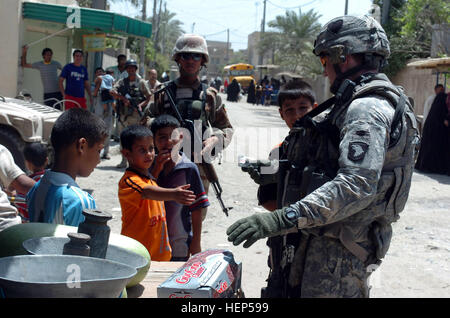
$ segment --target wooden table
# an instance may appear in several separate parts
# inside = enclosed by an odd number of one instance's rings
[[[174,273],[178,269],[185,263],[183,262],[160,262],[152,261],[150,267],[149,271],[144,279],[138,285],[128,288],[127,289],[128,298],[157,298],[157,287]]]

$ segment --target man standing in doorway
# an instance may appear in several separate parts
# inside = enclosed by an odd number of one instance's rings
[[[45,105],[52,107],[57,102],[62,100],[63,96],[59,90],[57,70],[63,69],[60,63],[52,60],[53,52],[50,48],[44,48],[42,52],[43,60],[31,64],[27,63],[26,59],[28,48],[26,45],[22,47],[21,66],[24,68],[29,68],[36,69],[40,71],[41,78],[44,92],[43,99]],[[61,105],[59,103],[55,106],[57,109],[61,109]]]

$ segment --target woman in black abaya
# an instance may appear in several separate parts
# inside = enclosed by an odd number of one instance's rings
[[[256,92],[256,88],[253,79],[250,83],[247,94],[247,103],[254,104],[256,103],[256,95],[255,97]]]
[[[418,157],[415,167],[416,169],[424,172],[450,175],[450,115],[446,103],[447,95],[444,93],[440,93],[435,97],[428,116],[424,124],[422,140]]]

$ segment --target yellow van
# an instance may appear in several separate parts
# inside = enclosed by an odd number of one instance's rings
[[[247,92],[250,83],[253,79],[255,81],[254,73],[254,69],[253,65],[249,64],[241,63],[230,65],[224,67],[224,76],[229,85],[235,78],[245,92]]]

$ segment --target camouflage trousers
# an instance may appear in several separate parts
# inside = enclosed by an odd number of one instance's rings
[[[120,116],[119,125],[119,137],[120,135],[124,128],[132,125],[136,125],[140,123],[140,119],[141,119],[137,111],[134,111],[132,114],[127,116],[123,115]]]
[[[299,244],[305,248],[298,248],[295,253],[294,260],[290,267],[288,282],[288,297],[315,298],[368,298],[369,294],[368,279],[371,273],[367,269],[367,265],[352,254],[348,249],[343,246],[339,240],[321,236],[302,236],[301,240],[308,240],[307,244]]]

